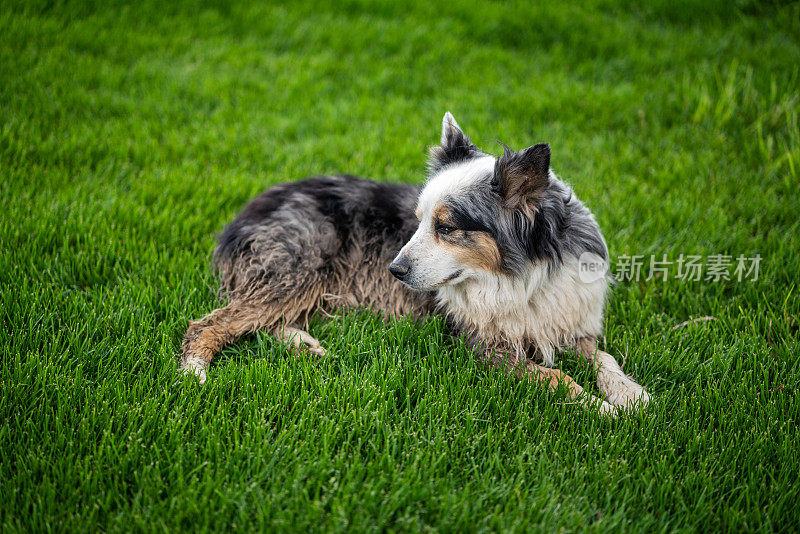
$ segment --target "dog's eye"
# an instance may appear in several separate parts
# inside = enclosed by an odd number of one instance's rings
[[[436,226],[436,232],[440,234],[445,235],[449,234],[454,231],[458,229],[452,226],[445,225],[441,225],[441,224]]]

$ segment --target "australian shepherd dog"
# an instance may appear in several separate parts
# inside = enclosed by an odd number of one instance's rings
[[[224,346],[249,333],[266,329],[293,348],[324,356],[324,347],[303,329],[314,314],[362,306],[392,317],[440,314],[453,335],[464,337],[478,358],[520,378],[537,381],[553,390],[562,385],[569,399],[612,415],[619,409],[641,407],[650,400],[645,390],[624,373],[612,355],[598,349],[597,340],[602,334],[604,308],[610,281],[605,269],[597,276],[584,276],[581,261],[609,262],[606,244],[593,215],[550,167],[551,148],[542,142],[516,153],[507,148],[500,158],[481,151],[460,128],[451,114],[444,114],[440,145],[431,148],[426,182],[422,187],[377,182],[346,175],[316,177],[275,186],[251,201],[221,235],[213,257],[227,305],[190,324],[182,345],[181,368],[205,382],[209,362]],[[555,352],[570,348],[595,367],[603,401],[585,391],[569,377],[553,367]]]

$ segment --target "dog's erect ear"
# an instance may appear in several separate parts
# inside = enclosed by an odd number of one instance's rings
[[[535,202],[539,199],[550,183],[549,173],[551,150],[548,143],[540,143],[519,152],[514,152],[507,148],[502,156],[496,161],[492,185],[503,200],[504,204],[510,209],[520,209],[527,212],[535,211]]]
[[[442,126],[441,139],[440,143],[442,147],[447,148],[457,145],[465,144],[470,145],[471,143],[468,137],[463,132],[458,124],[452,114],[448,111],[443,115]]]
[[[469,137],[465,135],[450,112],[446,112],[443,118],[440,146],[431,147],[428,165],[431,173],[437,172],[447,165],[461,160],[473,157],[479,153],[478,149],[471,141]]]

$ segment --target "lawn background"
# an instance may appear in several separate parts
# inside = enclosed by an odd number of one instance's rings
[[[617,530],[797,530],[799,521],[798,318],[800,139],[800,4],[656,1],[641,5],[600,0],[580,4],[367,2],[256,4],[233,2],[0,2],[0,389],[0,531],[273,529],[278,530]],[[620,283],[608,303],[606,346],[656,399],[643,413],[611,422],[481,366],[434,321],[385,323],[365,312],[313,323],[310,330],[331,352],[323,361],[293,357],[268,336],[257,335],[223,351],[203,387],[177,373],[175,356],[188,321],[218,306],[209,262],[216,235],[248,199],[272,184],[313,174],[347,172],[386,181],[422,182],[427,146],[437,142],[442,114],[449,109],[478,145],[497,153],[496,139],[517,148],[550,141],[554,167],[596,214],[613,255],[760,254],[763,258],[757,282],[683,282],[673,279]],[[562,366],[595,393],[594,375],[566,354]],[[717,319],[673,329],[682,322],[703,315]]]

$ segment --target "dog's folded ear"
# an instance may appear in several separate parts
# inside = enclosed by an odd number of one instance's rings
[[[492,185],[503,200],[506,207],[510,209],[519,209],[527,212],[535,210],[535,204],[547,188],[550,182],[549,174],[551,150],[548,143],[540,143],[519,152],[515,152],[507,148],[502,156],[497,160],[492,181]]]
[[[444,167],[455,162],[473,157],[479,154],[479,149],[472,143],[470,139],[461,129],[453,116],[450,112],[446,112],[443,118],[440,146],[431,147],[428,165],[431,174],[439,171]]]

